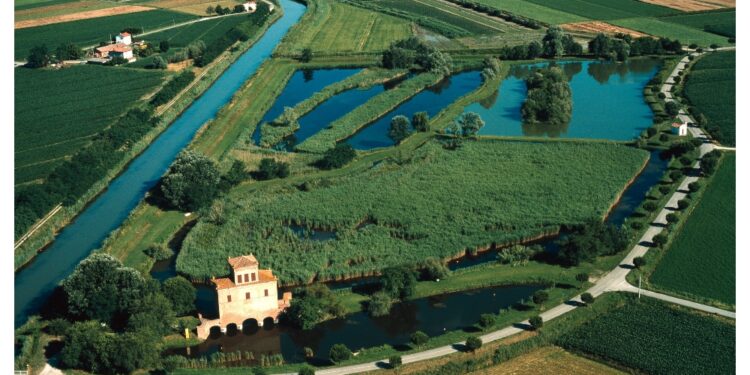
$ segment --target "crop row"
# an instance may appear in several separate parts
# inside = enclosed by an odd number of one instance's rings
[[[594,20],[606,20],[637,17],[662,16],[680,13],[679,11],[673,9],[650,4],[644,2],[633,0],[568,0],[564,1],[550,0],[527,0],[530,2],[550,8],[577,15]]]
[[[97,66],[83,65],[55,71],[47,70],[15,69],[15,125],[14,129],[16,157],[16,167],[20,167],[62,157],[77,151],[80,144],[69,141],[90,136],[100,131],[125,112],[128,106],[153,89],[161,82],[164,73],[153,71],[144,71]],[[43,178],[51,169],[36,168],[38,173],[30,174],[26,173],[23,179],[16,178],[16,183],[26,182],[30,179]]]
[[[563,347],[615,362],[640,372],[652,374],[727,374],[734,373],[735,359],[735,327],[710,316],[699,315],[672,307],[662,302],[648,299],[632,300],[626,305],[588,322],[565,335],[557,342]]]
[[[736,141],[736,111],[735,107],[736,99],[736,76],[735,63],[736,55],[735,51],[714,53],[703,57],[696,63],[687,77],[684,89],[685,96],[694,108],[693,115],[703,114],[707,119],[706,128],[712,136],[716,138],[723,144],[734,145]]]
[[[250,249],[285,282],[308,282],[316,276],[328,279],[370,274],[390,265],[415,262],[430,256],[446,259],[469,249],[496,243],[509,243],[556,230],[562,224],[579,223],[593,217],[602,218],[619,193],[644,163],[647,152],[614,144],[559,142],[538,143],[482,140],[467,142],[456,151],[445,150],[439,142],[426,143],[410,160],[386,161],[361,174],[307,182],[304,191],[290,186],[225,199],[221,220],[202,220],[188,235],[177,261],[178,270],[198,279],[226,274],[226,257],[237,255]],[[318,241],[301,238],[283,224],[295,224],[310,229],[336,231],[335,240]]]
[[[335,143],[352,135],[359,129],[377,119],[406,100],[428,87],[436,83],[442,78],[442,74],[432,73],[423,73],[400,84],[396,88],[381,93],[372,98],[362,105],[354,109],[296,147],[299,151],[310,152],[323,152],[333,147]]]

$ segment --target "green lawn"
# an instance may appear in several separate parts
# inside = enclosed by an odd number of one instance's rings
[[[624,186],[642,166],[647,156],[647,152],[619,145],[602,143],[548,142],[541,143],[485,140],[467,142],[456,151],[445,150],[435,141],[426,143],[410,157],[396,158],[377,163],[359,174],[311,181],[303,191],[297,187],[280,185],[274,189],[244,193],[242,185],[226,197],[222,222],[203,220],[191,231],[177,260],[178,271],[200,278],[226,274],[226,257],[246,252],[250,249],[285,282],[310,282],[315,276],[326,279],[364,275],[391,265],[416,262],[430,256],[445,258],[461,254],[466,249],[520,240],[554,229],[561,224],[582,222],[593,217],[602,217]],[[336,241],[315,241],[298,238],[283,223],[295,223],[308,228],[337,230]]]
[[[651,283],[661,288],[717,300],[730,305],[735,305],[736,277],[735,273],[736,261],[735,215],[736,211],[735,193],[736,173],[736,156],[732,152],[724,156],[719,169],[697,205],[683,226],[650,278]]]
[[[96,18],[14,30],[15,40],[14,55],[16,59],[25,59],[30,49],[36,46],[44,44],[50,49],[54,49],[60,44],[72,42],[80,46],[94,45],[107,40],[125,28],[143,28],[147,31],[196,18],[192,15],[165,10],[154,10],[150,11]]]
[[[736,110],[735,106],[736,100],[736,51],[727,51],[708,54],[700,58],[693,67],[687,77],[684,89],[684,95],[692,105],[696,107],[697,112],[705,115],[708,121],[706,128],[712,136],[725,145],[734,145],[736,141]]]
[[[558,340],[558,344],[567,349],[584,353],[609,362],[614,362],[640,372],[651,374],[730,374],[735,373],[735,341],[736,329],[734,325],[714,317],[701,314],[663,302],[646,298],[638,299],[630,298],[625,306],[606,313],[570,331]]]
[[[66,157],[76,152],[96,134],[122,114],[143,95],[155,89],[162,81],[165,73],[112,67],[85,65],[56,70],[16,68],[14,72],[15,124],[14,129],[15,159],[15,183],[21,183],[43,178]]]

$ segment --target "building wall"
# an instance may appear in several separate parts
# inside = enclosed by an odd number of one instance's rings
[[[222,289],[217,290],[220,317],[230,317],[234,315],[248,318],[254,318],[260,321],[266,317],[276,317],[276,312],[279,307],[277,286],[275,281],[261,283],[261,282],[239,285],[232,288]],[[231,302],[228,300],[231,295]],[[258,316],[259,314],[267,316]]]

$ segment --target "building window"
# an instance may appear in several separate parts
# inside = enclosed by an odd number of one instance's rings
[[[227,295],[227,302],[232,302],[232,300],[231,295]]]
[[[270,295],[269,294],[268,289],[265,289],[264,292],[264,294],[266,297]]]
[[[247,284],[248,281],[249,283],[248,274],[244,274],[244,280]]]
[[[237,284],[243,283],[242,282],[242,275],[237,275]]]
[[[249,300],[250,298],[250,292],[246,292],[246,300]]]
[[[254,273],[252,273],[251,276],[253,282],[256,281],[256,274]]]

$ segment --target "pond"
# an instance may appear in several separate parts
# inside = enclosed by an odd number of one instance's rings
[[[417,112],[426,111],[430,117],[434,116],[446,107],[461,97],[478,88],[482,82],[480,74],[475,71],[469,71],[456,74],[445,78],[437,84],[426,89],[360,130],[345,141],[357,150],[367,150],[375,148],[393,146],[394,142],[389,138],[388,133],[391,119],[398,115],[403,115],[411,119],[412,115]]]
[[[410,335],[419,329],[432,337],[442,334],[448,331],[465,329],[471,330],[481,314],[489,313],[497,314],[500,309],[510,308],[521,301],[530,297],[534,292],[544,287],[536,285],[522,285],[524,286],[494,287],[441,295],[395,304],[388,316],[373,318],[364,312],[350,314],[344,319],[337,319],[324,322],[307,331],[276,325],[270,327],[254,328],[243,327],[242,331],[229,331],[225,334],[215,334],[204,342],[189,349],[189,356],[198,357],[207,355],[220,350],[224,352],[244,351],[253,352],[257,358],[261,354],[272,354],[281,353],[287,362],[300,362],[304,360],[302,353],[304,347],[310,347],[318,358],[326,358],[332,345],[342,343],[353,350],[374,347],[386,344],[396,346],[408,344]],[[183,348],[170,351],[176,354],[188,355],[188,349]]]
[[[134,159],[120,175],[112,181],[104,192],[87,206],[85,210],[57,235],[54,241],[47,249],[36,256],[30,263],[15,274],[14,317],[15,327],[22,325],[30,315],[37,313],[51,295],[60,281],[69,275],[80,261],[101,245],[103,240],[126,219],[131,211],[143,198],[145,193],[155,185],[179,152],[189,144],[200,127],[215,117],[220,108],[230,101],[235,93],[268,57],[287,32],[305,13],[305,5],[289,0],[279,0],[284,11],[282,17],[269,27],[256,43],[239,57],[233,64],[160,135],[149,146],[144,152]]]
[[[653,58],[639,58],[623,63],[599,61],[573,61],[520,65],[512,67],[509,76],[501,82],[500,89],[488,97],[466,107],[464,111],[478,113],[487,124],[478,132],[482,135],[551,137],[606,139],[622,141],[632,140],[652,124],[653,113],[643,97],[643,89],[660,68],[661,60]],[[533,69],[544,67],[550,65],[558,65],[569,78],[573,99],[572,119],[569,123],[561,126],[522,124],[521,108],[526,97],[526,85],[524,80]]]
[[[305,69],[295,71],[280,94],[279,95],[272,106],[265,114],[255,130],[253,137],[255,144],[259,144],[261,136],[261,124],[275,120],[277,117],[283,113],[285,107],[293,107],[297,104],[308,98],[328,85],[341,81],[361,71],[363,69],[327,69],[309,70]]]

